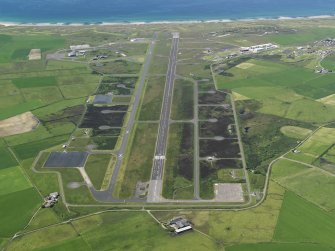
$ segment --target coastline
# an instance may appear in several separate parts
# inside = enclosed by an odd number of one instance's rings
[[[300,16],[294,17],[286,16],[282,16],[271,18],[258,17],[252,18],[230,19],[224,19],[202,20],[191,20],[169,21],[145,21],[123,22],[91,22],[93,23],[85,22],[72,22],[74,23],[68,22],[64,22],[50,23],[44,22],[38,23],[30,22],[26,23],[20,22],[0,21],[0,26],[9,27],[17,26],[21,27],[34,26],[38,27],[61,26],[109,26],[116,25],[114,26],[127,25],[143,25],[176,24],[186,24],[209,23],[224,23],[239,22],[262,21],[274,21],[297,20],[302,20],[325,19],[331,19],[335,18],[335,15],[316,15],[312,16]]]

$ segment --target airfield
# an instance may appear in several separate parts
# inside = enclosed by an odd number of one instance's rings
[[[0,231],[0,247],[5,250],[136,250],[171,250],[192,248],[198,250],[332,250],[335,246],[333,238],[335,221],[335,149],[335,57],[335,19],[292,20],[219,23],[128,25],[70,27],[0,27],[0,84],[2,88],[0,100],[0,184],[1,224]],[[178,214],[191,220],[195,231],[172,238],[163,225]],[[60,200],[52,209],[40,209],[44,196],[55,191],[60,193]]]

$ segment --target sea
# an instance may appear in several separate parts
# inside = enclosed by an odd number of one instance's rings
[[[268,19],[325,16],[334,16],[335,12],[335,0],[0,0],[0,23],[33,24],[93,24],[116,23],[136,23],[165,22],[216,21],[224,21],[246,19]]]

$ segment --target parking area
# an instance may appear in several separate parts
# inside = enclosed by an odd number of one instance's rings
[[[215,195],[215,201],[222,202],[244,202],[243,190],[242,185],[241,183],[220,183],[214,185]]]
[[[93,104],[106,105],[112,104],[112,96],[110,95],[96,95],[94,99]]]

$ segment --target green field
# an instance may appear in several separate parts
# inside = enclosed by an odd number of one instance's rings
[[[171,110],[171,119],[176,120],[189,120],[193,119],[194,108],[194,99],[193,101],[194,95],[193,83],[188,81],[181,80],[177,80],[174,85],[173,102],[173,104]]]
[[[300,173],[300,172],[304,172],[310,169],[311,168],[302,164],[298,163],[288,160],[284,159],[280,159],[273,164],[271,174],[271,178],[275,180],[275,181],[279,181],[282,179],[284,179],[292,175],[296,175]]]
[[[311,41],[316,41],[314,40],[322,39],[331,35],[334,34],[334,30],[330,28],[324,27],[326,28],[321,28],[309,27],[307,28],[301,28],[297,33],[289,34],[284,34],[274,35],[270,36],[270,40],[273,42],[283,45],[290,45],[305,44]]]
[[[0,181],[1,187],[0,192],[0,196],[4,195],[27,189],[31,187],[31,185],[27,180],[23,174],[23,173],[20,167],[10,167],[12,168],[8,168],[1,170],[0,171]]]
[[[57,215],[54,210],[46,209],[45,210],[41,210],[35,215],[34,219],[30,222],[29,226],[25,229],[25,231],[29,231],[37,229],[54,224],[59,223],[59,219]]]
[[[121,188],[119,195],[122,198],[133,197],[137,182],[145,182],[149,181],[151,173],[152,165],[152,160],[154,156],[155,146],[158,129],[158,124],[154,123],[149,124],[143,123],[138,123],[136,126],[136,131],[126,166],[125,172]]]
[[[28,59],[27,57],[29,53],[30,49],[36,48],[40,48],[43,52],[52,50],[64,47],[65,40],[59,36],[41,35],[31,35],[23,34],[17,35],[3,34],[0,40],[1,42],[2,49],[0,53],[0,63],[8,63],[13,61],[22,60],[27,61]]]
[[[333,54],[329,56],[324,59],[321,63],[322,66],[327,69],[330,70],[334,71],[335,69],[335,55]]]
[[[334,145],[335,141],[334,132],[334,128],[330,128],[322,127],[317,131],[300,146],[296,149],[300,151],[300,152],[296,154],[290,154],[289,157],[296,160],[302,161],[306,163],[311,163],[315,162],[318,158],[327,153],[328,150]]]
[[[39,100],[31,100],[28,102],[23,102],[18,104],[12,105],[8,107],[4,108],[0,108],[0,119],[4,119],[20,114],[25,112],[30,111],[39,107],[42,106],[42,102]]]
[[[194,132],[194,128],[193,124],[183,123],[170,124],[169,133],[167,151],[167,160],[165,165],[163,185],[163,191],[162,195],[166,198],[177,199],[192,199],[194,194],[193,187],[194,152],[193,139]]]
[[[95,188],[95,189],[100,190],[108,167],[111,159],[111,155],[105,154],[107,155],[103,155],[95,154],[97,155],[90,154],[85,165],[85,169],[93,184]]]
[[[96,203],[96,202],[93,198],[87,186],[81,186],[77,188],[73,188],[69,185],[73,182],[81,183],[81,184],[85,183],[83,178],[80,174],[79,170],[72,168],[59,168],[57,171],[61,174],[63,185],[64,183],[64,191],[66,195],[66,199],[69,203],[78,204],[85,204]]]
[[[335,108],[331,105],[326,105],[313,100],[333,94],[335,90],[333,87],[334,76],[330,75],[317,75],[309,70],[298,65],[289,65],[279,61],[265,59],[250,59],[245,62],[253,66],[246,68],[241,68],[237,65],[227,69],[227,72],[232,76],[227,76],[215,75],[218,82],[218,87],[222,89],[231,89],[235,92],[248,98],[256,99],[262,103],[262,107],[258,111],[265,113],[279,116],[300,121],[322,123],[334,120],[335,116]]]
[[[0,170],[5,168],[12,167],[17,165],[17,162],[12,155],[8,149],[4,147],[0,147],[0,156],[1,166]]]
[[[140,108],[140,113],[139,120],[145,121],[150,120],[159,120],[160,116],[162,102],[164,90],[165,82],[165,77],[152,77],[147,80],[146,84],[144,97]]]
[[[196,229],[205,233],[215,239],[217,243],[223,243],[227,245],[239,243],[251,243],[268,242],[272,240],[278,217],[281,209],[282,201],[285,190],[280,186],[273,182],[270,182],[267,198],[262,204],[253,209],[237,211],[208,211],[204,210],[184,211],[179,210],[178,212],[174,211],[167,212],[161,211],[154,212],[155,216],[159,218],[160,220],[165,221],[177,215],[184,215],[194,223]]]
[[[284,200],[274,235],[274,241],[287,242],[293,242],[297,243],[302,242],[323,244],[334,247],[335,243],[333,236],[334,234],[334,229],[335,219],[333,214],[326,212],[314,205],[308,202],[291,192],[285,192]]]
[[[312,133],[312,131],[308,129],[294,126],[285,126],[281,128],[281,132],[285,135],[292,138],[300,139],[300,140],[304,139]]]
[[[285,159],[280,159],[273,165],[271,174],[271,178],[287,189],[294,192],[298,195],[307,200],[327,210],[332,210],[335,205],[331,198],[334,196],[332,187],[333,187],[335,182],[335,178],[332,173],[329,173],[317,168],[313,168],[300,163],[295,162]]]
[[[0,229],[0,237],[10,237],[23,228],[28,222],[32,216],[35,211],[41,206],[42,200],[39,195],[34,188],[27,188],[27,189],[15,192],[0,196],[0,205],[1,203],[0,212],[1,216],[0,223],[2,227]]]
[[[159,38],[154,49],[152,62],[151,63],[149,71],[150,74],[166,74],[168,66],[169,60],[169,55],[171,47],[171,41],[169,41],[169,34],[164,33],[160,33],[158,38]]]
[[[113,212],[92,216],[74,221],[70,224],[66,224],[53,227],[33,233],[17,239],[11,243],[7,250],[79,250],[131,250],[161,250],[164,245],[164,250],[171,251],[178,249],[187,249],[190,245],[194,245],[193,250],[211,250],[222,250],[213,241],[197,232],[188,233],[180,238],[175,238],[169,235],[167,231],[162,229],[146,212]]]
[[[25,78],[13,79],[12,81],[14,85],[18,88],[26,88],[39,87],[52,86],[56,85],[57,82],[55,77],[51,76],[49,77],[35,77]]]
[[[36,141],[29,143],[20,144],[13,147],[12,147],[14,151],[21,160],[26,159],[28,159],[32,157],[36,157],[39,152],[43,150],[47,149],[56,145],[60,145],[65,142],[68,138],[68,134],[63,136],[59,136],[50,138],[47,138],[42,140]]]
[[[285,251],[289,250],[300,251],[312,251],[316,250],[325,251],[329,251],[333,250],[333,248],[329,246],[317,244],[307,243],[264,243],[262,244],[249,244],[239,245],[228,247],[224,250],[231,251],[269,251],[267,250],[276,251]]]

